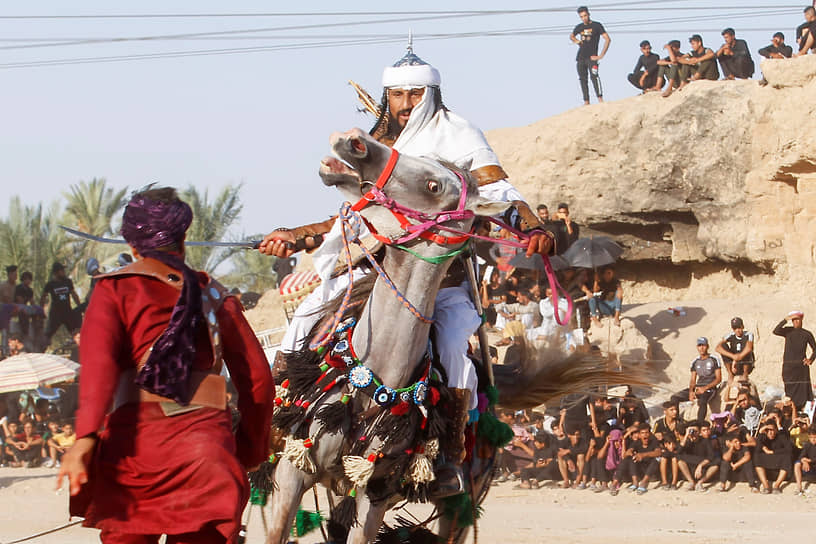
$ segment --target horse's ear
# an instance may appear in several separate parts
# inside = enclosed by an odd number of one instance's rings
[[[513,204],[510,202],[493,201],[480,196],[477,201],[474,211],[476,215],[490,217],[501,214]]]

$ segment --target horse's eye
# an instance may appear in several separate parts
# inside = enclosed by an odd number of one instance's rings
[[[438,181],[433,180],[428,180],[427,185],[428,190],[433,193],[437,193],[441,190],[441,186]]]

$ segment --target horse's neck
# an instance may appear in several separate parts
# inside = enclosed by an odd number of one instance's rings
[[[407,385],[426,349],[430,325],[418,319],[395,295],[393,291],[382,278],[378,278],[354,333],[353,341],[355,352],[388,386],[395,388]],[[433,265],[412,257],[406,253],[388,248],[383,263],[383,267],[398,290],[424,315],[430,317],[433,312],[434,303],[441,282],[448,268],[447,264]]]

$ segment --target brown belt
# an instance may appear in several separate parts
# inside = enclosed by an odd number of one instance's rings
[[[219,375],[201,371],[192,371],[190,378],[190,388],[194,391],[188,406],[183,406],[171,399],[148,392],[135,383],[136,373],[135,368],[122,373],[114,399],[112,412],[127,403],[152,402],[158,402],[166,416],[176,415],[206,407],[225,410],[227,405],[226,382],[225,378]]]

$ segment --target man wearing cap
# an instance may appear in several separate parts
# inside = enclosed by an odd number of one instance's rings
[[[736,79],[748,79],[753,75],[755,67],[746,41],[735,37],[735,32],[733,28],[727,28],[722,31],[722,35],[725,43],[720,47],[716,54],[725,79],[733,80]]]
[[[745,330],[744,324],[742,318],[738,317],[734,317],[731,321],[731,326],[732,332],[724,336],[722,340],[715,346],[715,351],[722,356],[725,367],[731,377],[737,377],[746,380],[754,368],[755,359],[753,350],[754,344],[754,339],[753,334]]]
[[[509,221],[523,230],[534,228],[541,229],[543,233],[532,235],[527,252],[551,253],[556,245],[552,226],[542,226],[519,192],[511,185],[495,154],[480,130],[448,109],[443,103],[440,89],[441,77],[438,70],[415,55],[410,44],[407,54],[392,66],[385,68],[382,79],[384,89],[379,116],[370,134],[380,141],[403,153],[451,163],[471,173],[479,182],[479,194],[486,199],[513,203]],[[348,281],[348,273],[337,277],[334,273],[339,255],[341,225],[332,218],[327,221],[290,230],[278,230],[266,236],[258,249],[263,253],[279,257],[289,257],[294,252],[285,245],[304,237],[308,248],[326,241],[313,255],[316,269],[323,281],[304,301],[296,311],[282,342],[282,352],[293,352],[301,348],[320,314],[315,310],[344,291]],[[470,398],[466,403],[473,417],[477,406],[475,391],[477,380],[475,369],[467,355],[468,340],[481,323],[473,305],[469,291],[464,285],[446,280],[435,301],[434,324],[441,362],[448,374],[448,384],[458,396]],[[356,267],[351,273],[356,279],[365,273]],[[463,438],[465,433],[452,433]]]
[[[645,92],[653,89],[662,86],[662,82],[658,85],[658,76],[659,70],[658,63],[660,59],[659,55],[652,53],[650,42],[645,40],[640,43],[640,49],[642,54],[639,58],[634,68],[632,73],[627,76],[628,81],[637,88]]]
[[[776,32],[772,38],[771,44],[758,50],[758,52],[762,57],[772,59],[780,59],[791,58],[793,51],[791,46],[785,44],[785,35],[781,32]]]
[[[134,195],[124,211],[121,231],[137,259],[132,265],[99,277],[86,314],[80,350],[82,370],[79,408],[76,418],[76,443],[63,457],[57,486],[68,476],[71,498],[71,514],[84,517],[84,525],[100,529],[103,544],[157,544],[161,534],[167,535],[167,544],[195,544],[236,543],[242,514],[250,492],[245,471],[267,459],[274,385],[264,352],[243,314],[242,304],[203,272],[196,272],[184,263],[184,238],[193,214],[172,188],[152,188]],[[227,407],[226,383],[220,372],[225,362],[238,393],[240,417],[234,437],[232,414]]]
[[[715,52],[708,48],[704,47],[702,37],[698,34],[694,34],[689,40],[691,51],[687,54],[678,58],[678,63],[687,66],[689,71],[690,76],[688,80],[681,83],[679,89],[683,88],[691,81],[696,81],[701,79],[714,80],[719,80],[719,74]]]
[[[80,300],[74,288],[72,280],[66,276],[65,266],[58,262],[52,264],[51,279],[44,287],[40,302],[43,307],[50,296],[50,303],[47,324],[45,332],[46,346],[50,343],[51,339],[60,326],[64,326],[70,334],[75,328],[81,326],[78,317],[71,305],[71,299],[75,305],[80,305]]]
[[[812,333],[802,327],[803,321],[803,311],[793,310],[774,329],[773,334],[785,338],[782,368],[782,377],[786,393],[792,400],[797,410],[801,410],[807,401],[813,400],[810,372],[810,368],[816,352],[816,341]],[[808,345],[810,349],[810,356],[806,356]],[[792,326],[785,326],[789,319]]]
[[[671,400],[675,402],[690,401],[697,401],[698,406],[697,421],[705,420],[709,401],[716,395],[717,389],[722,380],[722,371],[720,361],[713,355],[709,353],[709,343],[707,337],[698,337],[696,344],[698,355],[692,362],[690,368],[691,372],[689,388],[681,391],[672,396]]]

